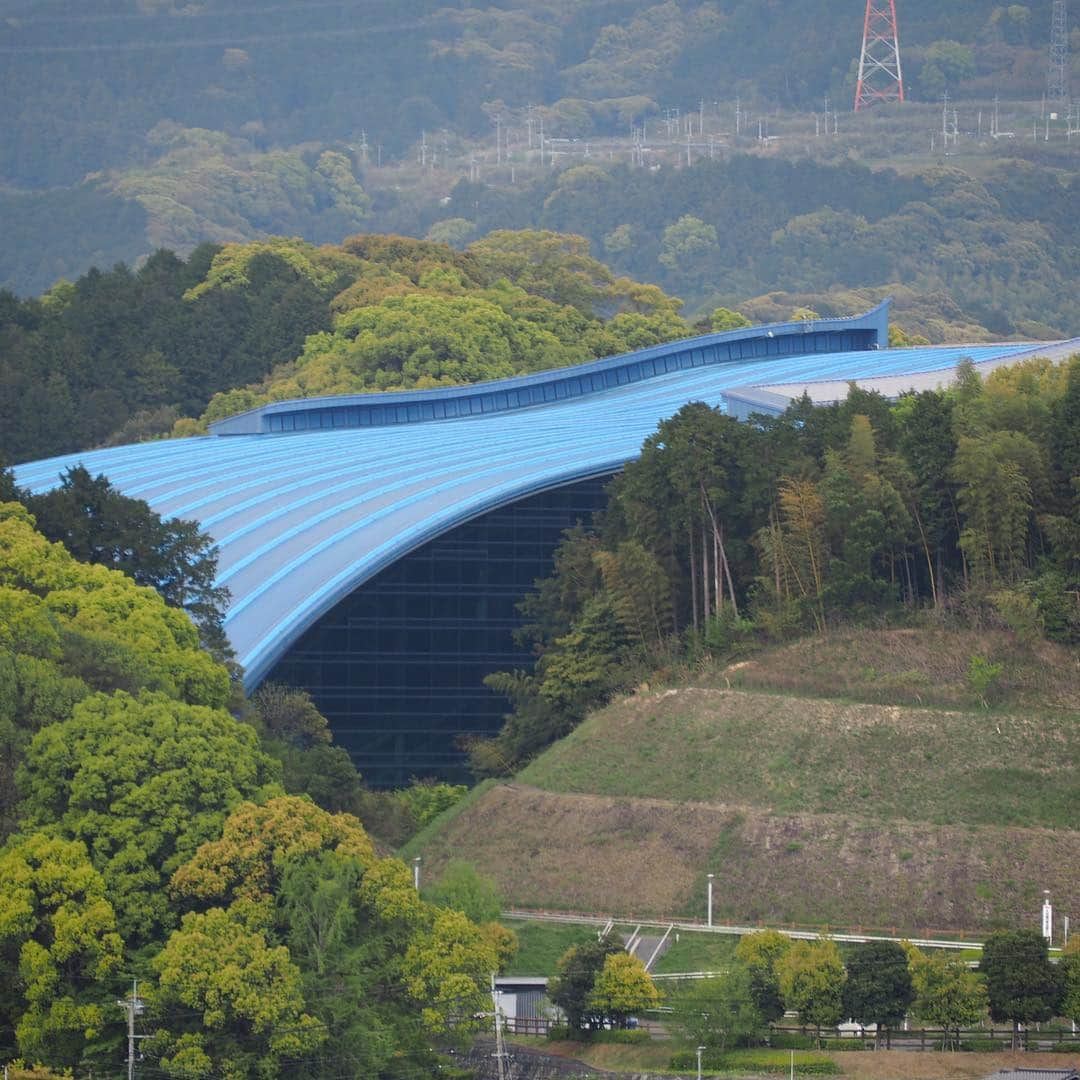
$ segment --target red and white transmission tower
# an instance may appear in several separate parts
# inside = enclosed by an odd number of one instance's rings
[[[854,106],[855,112],[879,102],[896,101],[904,102],[905,98],[898,39],[895,0],[867,0],[862,47]]]

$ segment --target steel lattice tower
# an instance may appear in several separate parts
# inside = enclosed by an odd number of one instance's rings
[[[899,50],[895,0],[867,0],[862,45],[854,107],[855,112],[882,101],[904,101],[905,97]]]
[[[1052,11],[1051,35],[1047,87],[1047,102],[1055,104],[1066,104],[1070,101],[1069,84],[1069,49],[1067,19],[1067,0],[1054,0]]]

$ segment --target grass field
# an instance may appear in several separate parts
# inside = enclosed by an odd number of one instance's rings
[[[739,938],[732,936],[682,931],[672,933],[670,949],[656,962],[652,970],[657,974],[723,970],[733,962],[734,954]]]
[[[502,974],[508,975],[549,976],[555,973],[557,962],[567,950],[573,946],[595,939],[597,931],[591,926],[569,924],[512,920],[504,920],[502,924],[514,931],[518,940],[518,952]]]
[[[620,700],[593,715],[521,773],[520,782],[551,791],[711,802],[758,807],[780,813],[841,813],[873,818],[987,825],[1016,825],[1072,828],[1080,821],[1080,729],[1077,714],[1061,710],[1050,715],[949,711],[834,702],[769,693],[703,688],[640,694]]]

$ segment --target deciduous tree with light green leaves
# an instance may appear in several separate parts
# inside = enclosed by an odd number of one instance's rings
[[[244,799],[280,793],[278,764],[260,751],[255,730],[220,710],[183,704],[158,693],[135,698],[120,691],[111,697],[100,693],[77,704],[70,719],[46,727],[33,738],[18,778],[26,797],[22,806],[25,828],[54,828],[62,835],[86,842],[93,863],[106,881],[122,933],[132,945],[149,942],[176,921],[163,887],[171,873],[193,856],[201,843],[216,838],[229,811]]]
[[[924,953],[913,945],[905,944],[912,983],[915,995],[911,1008],[912,1013],[926,1023],[943,1029],[943,1048],[959,1048],[959,1031],[965,1026],[977,1023],[985,1015],[987,1003],[985,986],[963,960],[940,952]]]
[[[777,931],[764,930],[741,937],[735,951],[736,958],[746,969],[749,975],[750,991],[753,1002],[766,1022],[773,1022],[783,1016],[784,1006],[780,991],[777,969],[779,963],[791,947],[791,939]]]
[[[785,956],[777,962],[777,971],[781,993],[786,1007],[798,1012],[802,1023],[815,1026],[820,1044],[821,1027],[837,1025],[843,1018],[843,995],[846,973],[843,962],[835,942],[826,939],[818,942],[795,941]]]
[[[606,1017],[616,1027],[626,1027],[629,1018],[637,1013],[656,1007],[660,1001],[660,996],[652,979],[641,960],[625,952],[620,951],[606,955],[602,969],[596,975],[589,998],[589,1008],[594,1013]]]
[[[240,1078],[277,1076],[285,1061],[305,1056],[315,1050],[327,1037],[325,1026],[306,1011],[302,990],[302,976],[285,946],[272,944],[258,917],[259,909],[249,909],[243,915],[214,908],[203,914],[189,913],[152,963],[158,980],[151,999],[151,1024],[156,1013],[166,1019],[146,1048],[167,1075],[184,1078],[219,1075]]]
[[[1063,951],[1061,964],[1064,974],[1064,995],[1062,1003],[1062,1014],[1075,1023],[1080,1023],[1080,937],[1073,936],[1070,940]]]
[[[379,858],[359,821],[347,814],[330,814],[303,797],[270,798],[264,805],[242,803],[225,822],[220,837],[205,844],[173,876],[170,892],[180,905],[204,912],[219,908],[241,924],[256,912],[267,943],[286,945],[302,974],[308,1010],[325,1024],[329,1039],[320,1054],[358,1053],[364,1030],[384,1032],[362,1052],[371,1074],[378,1075],[398,1050],[414,1066],[429,1055],[425,1040],[431,1033],[468,1032],[472,1014],[484,1008],[487,981],[500,964],[497,943],[460,912],[433,907],[418,896],[407,867],[397,859]],[[337,998],[347,990],[351,997],[347,1008]]]
[[[60,543],[51,543],[34,529],[32,518],[20,504],[0,504],[0,586],[37,597],[55,631],[46,634],[54,643],[43,648],[21,645],[18,650],[61,658],[66,673],[78,676],[96,689],[156,690],[192,704],[223,706],[228,702],[231,691],[228,671],[199,648],[198,633],[186,613],[168,606],[153,589],[137,586],[127,575],[101,566],[78,563]],[[23,612],[34,603],[22,597]]]
[[[695,980],[670,999],[673,1026],[694,1044],[722,1050],[747,1042],[761,1031],[766,1021],[755,1003],[752,974],[740,964],[712,978]]]
[[[40,832],[11,840],[0,854],[0,995],[20,1052],[29,1058],[64,1067],[79,1064],[96,1044],[99,1050],[115,1020],[114,979],[123,961],[124,949],[103,877],[93,866],[83,843]]]

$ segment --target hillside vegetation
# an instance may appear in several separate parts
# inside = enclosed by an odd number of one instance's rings
[[[562,0],[450,6],[431,0],[368,0],[360,8],[348,0],[282,5],[274,0],[187,2],[123,0],[92,16],[73,0],[59,0],[45,8],[23,0],[5,0],[4,101],[14,103],[0,145],[0,177],[12,186],[48,188],[140,158],[147,134],[163,119],[278,146],[307,141],[357,143],[362,132],[389,153],[399,152],[426,131],[488,132],[492,105],[552,104],[578,124],[577,135],[620,127],[665,101],[696,105],[700,97],[760,96],[774,104],[818,107],[825,96],[847,95],[862,15],[823,0],[795,0],[782,16],[752,0],[611,0],[585,5]],[[965,0],[944,11],[927,0],[909,0],[904,9],[905,67],[913,96],[936,102],[943,88],[1038,97],[1043,87],[1042,57],[1050,19],[1047,6],[997,6]]]
[[[842,703],[736,691],[689,688],[637,695],[601,710],[517,776],[518,781],[550,791],[740,804],[779,813],[830,813],[957,824],[1043,826],[1070,829],[1080,820],[1080,729],[1077,712],[1006,714],[969,713]]]
[[[422,847],[426,867],[437,875],[451,858],[465,858],[496,880],[509,905],[638,916],[704,918],[705,873],[715,871],[715,910],[718,921],[745,924],[891,928],[907,932],[984,933],[988,927],[1027,925],[1045,887],[1067,908],[1080,901],[1080,886],[1075,871],[1080,852],[1080,833],[1058,830],[934,825],[917,821],[869,819],[838,814],[778,814],[739,805],[549,792],[516,784],[502,784],[486,792]]]
[[[618,277],[590,254],[582,238],[526,231],[494,233],[460,253],[443,244],[400,237],[357,235],[338,245],[317,246],[298,240],[199,246],[186,261],[161,249],[135,273],[124,266],[61,283],[39,298],[22,301],[0,291],[0,457],[12,462],[82,449],[97,444],[204,431],[206,423],[270,400],[321,394],[453,385],[571,364],[688,335],[692,328],[677,314],[680,303],[653,286]]]
[[[987,704],[1015,715],[1051,715],[1051,723],[1060,723],[1065,711],[1080,708],[1080,653],[1042,640],[1019,644],[1015,634],[1000,626],[966,627],[957,619],[943,623],[898,628],[842,627],[822,636],[810,636],[762,650],[747,658],[729,663],[702,662],[692,676],[698,686],[770,690],[782,693],[885,704],[939,706],[960,711]],[[972,657],[983,657],[1001,670],[981,694],[972,683]]]
[[[485,785],[412,845],[433,874],[450,858],[468,859],[497,880],[509,905],[657,917],[703,917],[705,873],[714,871],[717,919],[740,924],[803,924],[981,935],[992,927],[1028,925],[1046,887],[1066,909],[1080,901],[1080,659],[1075,650],[1043,641],[1027,645],[1006,629],[933,624],[897,629],[846,627],[766,648],[732,662],[704,657],[589,714],[579,726],[538,756],[509,782]],[[990,656],[1001,672],[993,706],[971,682],[971,659]]]
[[[158,1076],[339,1076],[345,1060],[352,1076],[438,1075],[434,1039],[443,1044],[449,1022],[462,1035],[484,1002],[486,981],[513,948],[512,935],[420,899],[405,864],[379,855],[359,819],[290,793],[300,765],[329,772],[327,724],[303,694],[263,691],[251,706],[242,703],[229,670],[200,648],[198,632],[183,610],[115,568],[77,561],[61,544],[47,541],[23,506],[0,499],[0,1060],[25,1059],[76,1075],[116,1075],[125,1029],[116,1003],[137,975],[144,1012],[139,1068]]]

